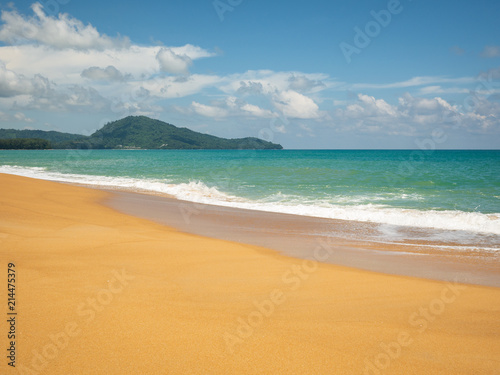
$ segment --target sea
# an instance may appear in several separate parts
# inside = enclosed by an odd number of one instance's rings
[[[184,200],[208,204],[316,217],[372,223],[378,229],[367,238],[373,241],[404,244],[411,240],[415,243],[432,239],[435,245],[444,247],[451,242],[457,251],[476,249],[500,254],[500,151],[444,150],[0,150],[0,172],[41,179],[90,185],[94,187],[123,189],[135,191],[166,194]]]

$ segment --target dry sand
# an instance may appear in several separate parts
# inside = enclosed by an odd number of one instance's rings
[[[287,257],[265,248],[182,233],[165,226],[123,214],[99,204],[110,195],[101,191],[8,175],[0,175],[0,262],[4,275],[0,298],[7,310],[7,263],[16,264],[16,368],[9,367],[5,355],[0,364],[1,374],[360,374],[500,374],[500,289],[389,275]],[[0,326],[3,352],[8,348],[6,313]],[[326,247],[314,249],[319,257],[332,250]]]

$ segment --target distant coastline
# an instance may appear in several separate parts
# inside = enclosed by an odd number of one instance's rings
[[[89,136],[52,131],[30,130],[0,129],[0,149],[138,149],[263,149],[284,149],[281,145],[253,137],[233,139],[222,138],[193,131],[186,128],[180,128],[162,121],[152,119],[145,116],[129,116],[119,120],[108,123],[102,128]]]

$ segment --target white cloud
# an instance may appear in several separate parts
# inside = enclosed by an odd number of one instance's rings
[[[190,57],[184,54],[179,54],[175,53],[172,49],[168,48],[161,48],[157,54],[156,57],[159,63],[161,71],[176,74],[188,74],[188,68],[192,65],[192,61]]]
[[[233,74],[226,77],[227,84],[220,87],[220,89],[227,93],[253,94],[266,95],[274,95],[276,92],[290,90],[308,92],[318,92],[338,84],[330,80],[326,74],[309,74],[298,72],[277,72],[270,70],[250,70],[243,73]]]
[[[293,74],[288,78],[289,84],[289,89],[301,92],[308,92],[313,91],[317,89],[321,89],[327,87],[322,81],[318,80],[314,80],[309,78],[304,75],[297,75]]]
[[[153,118],[157,118],[160,113],[163,112],[163,107],[156,105],[149,100],[127,100],[128,98],[124,98],[124,100],[114,100],[111,104],[111,109],[113,113],[119,117],[125,117],[131,115],[142,115],[147,116]]]
[[[22,112],[18,112],[14,114],[14,118],[16,121],[29,123],[33,123],[34,121],[34,120],[28,117],[23,113]]]
[[[192,109],[197,113],[201,115],[206,117],[217,118],[226,117],[228,114],[227,110],[216,106],[212,106],[206,105],[193,101],[191,104]]]
[[[447,83],[462,84],[473,83],[475,79],[472,77],[467,77],[451,78],[439,76],[421,76],[417,77],[414,77],[408,80],[404,81],[390,83],[374,84],[362,83],[350,85],[352,89],[383,89],[404,88],[415,87],[419,86],[432,85]]]
[[[398,98],[398,105],[391,105],[384,100],[363,94],[359,94],[356,102],[337,109],[334,116],[334,122],[339,130],[394,135],[401,135],[412,136],[426,134],[433,129],[439,127],[453,131],[460,129],[470,133],[491,133],[500,129],[500,104],[478,96],[470,97],[470,103],[465,102],[461,105],[452,105],[441,97],[429,98],[414,97],[408,93]]]
[[[189,67],[193,64],[193,60],[208,57],[214,56],[214,54],[200,47],[189,44],[179,47],[161,47],[156,54],[156,58],[159,64],[161,71],[176,74],[189,74]]]
[[[94,67],[105,67],[112,66],[120,72],[127,72],[126,76],[130,75],[137,80],[146,80],[153,76],[157,75],[160,69],[159,62],[156,57],[162,47],[152,46],[148,47],[133,45],[126,49],[101,51],[93,50],[89,51],[67,50],[52,50],[45,46],[22,45],[14,47],[0,47],[2,59],[10,69],[21,74],[33,74],[34,67],[41,74],[51,78],[55,82],[62,84],[83,84],[86,80],[80,75],[84,70]],[[192,61],[195,57],[188,56]]]
[[[13,97],[19,95],[31,93],[33,89],[32,81],[22,75],[15,72],[7,69],[5,65],[0,61],[0,98],[4,97]]]
[[[135,85],[141,86],[150,91],[151,95],[161,98],[178,98],[196,94],[202,91],[203,89],[216,86],[222,81],[222,78],[214,75],[207,75],[191,74],[190,76],[184,77],[173,76],[163,77],[158,77],[145,80],[145,81],[133,83]]]
[[[208,51],[198,46],[196,46],[189,44],[185,44],[187,45],[176,47],[169,47],[170,50],[177,55],[182,56],[186,56],[193,60],[203,58],[216,56],[216,54]]]
[[[248,81],[250,82],[241,81],[240,83],[240,87],[237,89],[236,93],[237,93],[241,95],[259,95],[263,94],[264,90],[263,85],[261,82],[256,82]]]
[[[287,117],[292,118],[308,119],[319,118],[320,116],[318,105],[310,98],[295,91],[291,90],[287,90],[278,93],[274,96],[273,101],[274,106]]]
[[[39,3],[32,5],[33,15],[23,16],[14,11],[3,11],[0,29],[0,40],[10,45],[0,46],[0,102],[1,118],[30,123],[30,118],[24,115],[24,110],[69,112],[100,111],[116,115],[143,114],[155,117],[164,110],[165,105],[186,116],[196,114],[213,119],[235,119],[237,123],[261,124],[264,118],[269,123],[283,119],[293,122],[287,128],[297,130],[304,136],[314,134],[311,124],[330,123],[341,129],[382,134],[410,135],[421,134],[440,124],[448,127],[451,117],[460,129],[487,133],[499,128],[500,108],[492,96],[488,99],[480,95],[499,93],[491,81],[500,77],[500,68],[492,69],[475,77],[418,76],[401,82],[348,84],[337,81],[326,74],[267,70],[253,70],[227,75],[205,74],[189,74],[196,60],[216,55],[201,47],[188,44],[181,46],[141,46],[133,44],[126,38],[106,36],[92,26],[66,15],[48,16]],[[444,99],[446,94],[465,94],[476,85],[474,106],[462,104],[452,105]],[[376,89],[403,89],[412,91],[392,103]],[[353,90],[359,92],[370,88],[370,96],[363,93],[353,97],[348,93],[344,100],[336,100],[331,92]],[[500,53],[494,45],[484,51],[484,56],[493,57]],[[270,126],[274,133],[286,132],[284,125]],[[174,100],[198,94],[181,107],[182,100]],[[487,86],[477,79],[488,79]],[[201,98],[206,93],[211,99]],[[461,96],[455,95],[453,99],[460,100]]]
[[[460,117],[460,121],[464,127],[474,132],[487,133],[498,132],[500,129],[500,103],[497,101],[491,101],[483,96],[477,95],[469,96],[466,106],[469,110]]]
[[[369,117],[367,118],[386,117],[393,117],[397,116],[397,111],[395,107],[388,104],[385,100],[381,99],[375,99],[375,97],[362,94],[358,94],[358,102],[354,104],[348,105],[342,113],[347,117],[352,118],[362,118]]]
[[[496,46],[490,45],[489,46],[485,46],[485,47],[481,53],[481,57],[486,58],[490,58],[499,57],[500,55],[500,46]]]
[[[241,107],[242,110],[247,112],[253,116],[257,117],[266,118],[272,118],[277,117],[277,114],[269,110],[263,109],[255,105],[249,104],[247,103]]]
[[[5,113],[0,111],[0,122],[17,122],[32,123],[35,121],[34,120],[28,117],[23,113],[21,112],[9,113]]]
[[[47,78],[40,75],[35,75],[29,82],[29,90],[25,91],[30,95],[22,95],[18,94],[22,100],[16,100],[11,108],[16,109],[31,109],[54,112],[79,112],[91,110],[97,112],[109,109],[110,101],[99,94],[97,90],[77,85],[73,85],[62,88],[58,87],[51,82]]]
[[[0,27],[0,39],[16,45],[10,46],[0,46],[0,91],[1,105],[4,109],[19,108],[29,108],[44,111],[80,111],[84,108],[99,111],[110,110],[115,113],[134,111],[141,113],[150,113],[158,111],[158,106],[153,100],[180,97],[197,93],[221,79],[216,76],[206,76],[192,75],[184,80],[160,75],[159,58],[165,71],[176,72],[185,72],[195,59],[212,56],[214,54],[200,47],[189,44],[176,47],[142,46],[130,44],[126,38],[111,38],[100,33],[94,28],[64,14],[54,17],[46,16],[40,4],[33,4],[34,17],[20,16],[16,11],[3,11],[2,16],[3,23]]]
[[[107,81],[114,82],[112,81],[119,82],[123,81],[128,77],[124,76],[118,69],[111,65],[105,68],[101,68],[94,66],[86,69],[82,71],[81,76],[88,79],[98,81]]]
[[[456,87],[444,88],[443,87],[438,85],[433,85],[435,86],[426,86],[419,89],[419,94],[424,95],[428,95],[433,94],[431,95],[442,94],[467,94],[470,90],[463,88]]]
[[[1,17],[3,24],[0,29],[0,40],[10,44],[38,43],[58,49],[72,48],[86,50],[90,49],[103,50],[113,48],[123,48],[128,46],[130,42],[127,38],[112,38],[106,35],[100,33],[91,25],[85,25],[80,21],[71,17],[66,14],[59,14],[58,18],[47,16],[43,10],[43,6],[39,3],[35,3],[31,6],[35,16],[28,17],[24,17],[15,11],[3,11]]]
[[[215,100],[210,103],[210,105],[204,104],[194,101],[191,104],[188,110],[181,107],[175,106],[175,111],[185,114],[193,112],[208,117],[216,118],[229,117],[248,117],[272,119],[279,117],[278,114],[266,109],[264,109],[256,105],[245,102],[245,101],[234,96],[229,96],[222,100]],[[280,132],[278,128],[276,131]]]
[[[431,99],[414,97],[410,94],[406,94],[399,98],[399,102],[398,115],[400,118],[404,118],[411,123],[430,126],[442,123],[443,121],[449,113],[459,113],[458,108],[453,106],[443,99],[438,97]]]
[[[41,5],[37,3],[32,6],[34,16],[23,16],[14,11],[2,11],[3,23],[0,27],[0,40],[13,46],[0,46],[0,56],[10,70],[20,75],[32,75],[36,72],[61,85],[76,84],[89,84],[85,79],[120,82],[133,76],[137,80],[148,79],[161,71],[176,73],[188,73],[188,67],[197,59],[214,56],[214,54],[200,47],[189,44],[174,47],[142,46],[131,44],[127,38],[112,38],[100,33],[91,25],[85,25],[80,21],[62,13],[56,17],[46,15]]]

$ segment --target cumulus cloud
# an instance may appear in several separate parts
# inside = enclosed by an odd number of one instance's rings
[[[166,98],[177,98],[197,93],[221,80],[218,76],[191,75],[184,80],[159,74],[161,71],[173,73],[188,73],[188,68],[196,59],[213,56],[211,52],[190,44],[175,47],[141,46],[131,44],[127,38],[112,38],[98,32],[95,28],[65,14],[50,16],[45,13],[41,4],[35,3],[32,7],[33,15],[21,15],[15,10],[1,12],[0,41],[13,45],[0,45],[0,106],[4,109],[16,108],[63,112],[89,110],[119,113],[157,113],[159,108],[154,102]]]
[[[483,50],[480,55],[484,58],[490,58],[499,57],[500,55],[500,46],[496,46],[490,45],[489,46],[485,46]]]
[[[146,80],[131,84],[140,85],[146,89],[154,96],[161,98],[177,98],[184,97],[198,93],[209,87],[215,87],[222,81],[221,77],[213,75],[206,75],[192,74],[186,77],[172,76],[150,78]]]
[[[102,81],[119,82],[123,81],[131,75],[125,76],[117,69],[113,66],[109,65],[111,66],[105,67],[107,68],[91,67],[86,69],[82,71],[81,76],[88,79],[98,81]]]
[[[337,110],[337,115],[342,118],[347,119],[356,119],[368,124],[372,124],[376,123],[389,126],[392,124],[438,124],[444,117],[445,112],[453,111],[458,112],[458,109],[441,98],[437,97],[432,99],[414,97],[410,94],[406,94],[399,98],[397,106],[389,104],[385,100],[362,94],[358,94],[358,100],[353,104]]]
[[[24,17],[15,11],[3,11],[1,17],[3,23],[0,29],[0,40],[10,44],[37,43],[45,45],[57,49],[63,49],[67,48],[87,50],[92,49],[103,50],[113,48],[120,48],[127,47],[130,43],[128,38],[112,38],[104,34],[100,34],[92,25],[85,25],[80,21],[71,17],[66,14],[61,14],[57,17],[47,16],[43,10],[43,6],[39,3],[33,3],[32,8],[34,15],[30,17]]]
[[[265,91],[261,82],[256,82],[248,81],[250,82],[240,81],[240,86],[237,90],[236,92],[241,95],[259,95],[261,94]]]
[[[499,128],[500,105],[492,95],[499,92],[495,80],[500,78],[500,68],[494,68],[475,77],[420,76],[398,82],[350,84],[339,82],[325,74],[290,71],[255,70],[225,75],[190,73],[196,60],[215,55],[206,49],[189,44],[182,46],[141,46],[133,44],[126,38],[106,36],[92,26],[64,14],[49,17],[40,3],[32,5],[33,15],[25,16],[13,10],[2,12],[0,28],[0,57],[0,118],[30,123],[30,118],[24,115],[24,110],[70,112],[99,111],[123,115],[134,114],[146,114],[154,117],[163,110],[164,100],[168,98],[170,107],[185,115],[197,114],[212,119],[234,119],[249,123],[276,122],[280,119],[293,122],[288,129],[295,129],[303,135],[315,135],[311,124],[327,123],[326,119],[340,129],[381,134],[414,135],[421,134],[438,125],[451,126],[450,121],[463,130],[487,133]],[[405,94],[393,102],[380,97],[380,89],[411,90],[412,94]],[[210,92],[210,102],[194,96],[183,108],[175,99]],[[340,100],[335,99],[335,91],[361,92],[370,89],[370,95],[363,93]],[[490,46],[483,51],[483,57],[500,56],[500,47]],[[442,98],[446,94],[453,94],[460,104],[454,105]],[[474,86],[470,104],[460,102]],[[272,124],[271,129],[277,133],[285,130],[284,126]],[[453,52],[460,54],[458,46]]]
[[[326,86],[324,83],[318,80],[314,80],[310,79],[303,75],[297,75],[293,74],[288,78],[289,85],[289,89],[301,92],[311,91],[317,88],[325,88]]]
[[[279,117],[278,113],[276,113],[270,110],[262,108],[254,104],[248,103],[242,99],[230,95],[223,100],[212,100],[209,105],[200,103],[195,101],[192,102],[188,110],[184,108],[176,106],[175,109],[182,114],[195,113],[207,117],[215,118],[232,117],[247,117],[271,119]]]
[[[276,92],[289,90],[305,92],[318,92],[339,84],[330,79],[324,74],[309,74],[297,72],[278,72],[270,70],[250,70],[243,73],[233,74],[226,77],[227,81],[227,85],[221,86],[221,90],[227,93],[236,93],[254,95],[274,95]]]
[[[21,112],[9,113],[5,113],[0,111],[0,122],[17,122],[32,123],[35,121],[34,120],[28,117],[23,113]]]
[[[33,86],[31,80],[27,78],[23,75],[18,74],[15,72],[7,69],[5,65],[0,61],[0,98],[13,97],[19,95],[32,93]]]
[[[409,94],[405,94],[404,96],[399,98],[399,107],[396,115],[417,124],[428,125],[432,125],[441,123],[449,113],[459,113],[457,106],[453,106],[443,99],[439,97],[436,97],[431,99],[414,97]]]
[[[355,130],[359,132],[375,133],[394,135],[406,135],[413,136],[428,133],[432,128],[440,127],[454,131],[461,129],[471,133],[486,133],[499,130],[500,104],[486,99],[478,95],[469,96],[467,100],[461,105],[453,105],[441,97],[427,98],[415,97],[407,93],[398,99],[398,105],[390,105],[385,100],[362,94],[358,94],[356,102],[337,109],[334,119],[340,130]]]
[[[146,100],[147,96],[142,100],[121,100],[115,99],[111,104],[111,109],[113,113],[121,117],[132,115],[142,115],[147,116],[153,118],[157,118],[160,113],[163,112],[163,107],[156,105],[149,100]]]
[[[497,101],[491,101],[480,95],[471,95],[467,101],[466,106],[468,107],[469,111],[461,116],[460,120],[464,126],[470,129],[486,133],[496,130],[496,131],[500,130],[500,103]]]
[[[29,84],[27,90],[23,93],[25,100],[15,102],[13,109],[24,110],[26,109],[56,112],[79,112],[91,110],[99,112],[109,108],[110,101],[99,94],[97,90],[77,85],[60,88],[55,85],[47,78],[40,75],[35,75],[32,79],[28,80]]]
[[[199,114],[206,117],[217,118],[225,117],[228,115],[228,111],[226,109],[215,106],[206,105],[193,101],[191,104],[192,109],[198,114]]]
[[[343,115],[350,118],[362,118],[369,117],[373,118],[380,117],[394,117],[397,115],[397,111],[395,107],[388,104],[385,100],[381,99],[376,99],[375,97],[362,94],[358,94],[358,102],[354,104],[348,105],[342,112]]]
[[[13,116],[16,121],[29,123],[33,123],[34,121],[34,120],[28,117],[23,113],[22,112],[18,112],[13,115],[15,116]]]
[[[186,56],[193,60],[202,58],[211,57],[215,56],[216,54],[209,51],[203,48],[189,44],[183,46],[173,47],[169,47],[170,50],[177,55],[182,56]]]
[[[273,99],[274,106],[287,117],[292,118],[308,119],[319,118],[320,116],[318,105],[310,98],[295,91],[291,90],[286,90],[276,94]]]
[[[156,57],[160,65],[160,69],[164,72],[176,74],[187,74],[189,70],[188,69],[192,64],[192,59],[188,56],[184,54],[178,54],[174,52],[171,48],[161,48],[157,54]]]
[[[189,44],[174,47],[142,46],[133,44],[126,38],[113,38],[101,33],[91,25],[86,25],[66,14],[60,14],[56,16],[47,16],[38,2],[32,6],[34,16],[22,16],[16,11],[2,11],[2,22],[0,26],[0,40],[13,46],[0,46],[2,60],[6,62],[11,70],[21,74],[33,74],[34,68],[39,73],[48,77],[55,82],[67,84],[82,84],[82,78],[120,82],[122,78],[113,68],[119,71],[125,78],[129,78],[121,71],[132,75],[138,79],[146,79],[161,71],[178,74],[187,73],[194,60],[215,55],[201,47]]]
[[[256,117],[265,118],[272,118],[277,117],[277,114],[269,110],[263,109],[255,105],[249,104],[247,103],[241,107],[242,110],[247,112],[251,115]]]
[[[335,113],[335,122],[338,129],[346,131],[354,131],[358,133],[375,133],[395,135],[413,135],[414,129],[401,121],[403,114],[399,113],[397,107],[386,102],[385,100],[362,94],[358,94],[356,102],[337,109]]]

